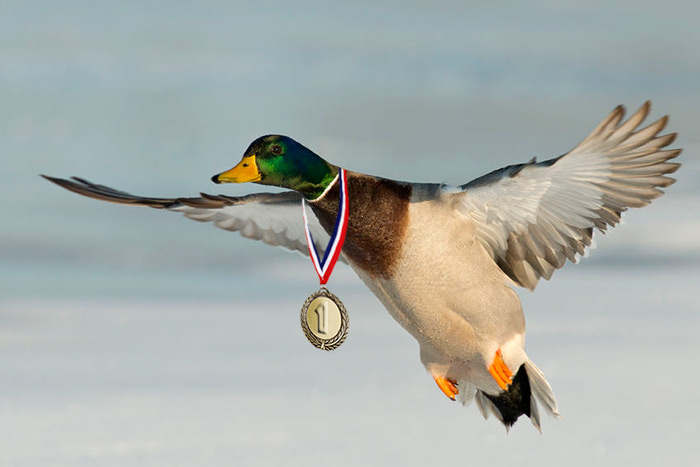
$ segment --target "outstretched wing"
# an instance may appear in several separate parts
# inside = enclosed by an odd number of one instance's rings
[[[618,223],[621,215],[628,207],[643,207],[664,193],[658,188],[670,186],[675,180],[665,175],[676,172],[680,164],[667,162],[680,154],[680,149],[663,150],[675,139],[675,133],[658,136],[669,120],[666,116],[644,128],[638,129],[650,110],[650,102],[646,102],[635,114],[623,123],[624,108],[619,106],[583,141],[567,154],[538,164],[534,159],[527,163],[506,167],[476,179],[460,187],[464,190],[456,194],[458,210],[474,222],[479,241],[504,272],[519,285],[533,290],[541,276],[547,279],[568,260],[575,262],[591,242],[594,227],[602,232]]]
[[[301,195],[293,191],[278,193],[261,193],[238,197],[202,194],[201,197],[181,198],[153,198],[136,196],[101,185],[94,184],[83,179],[74,177],[70,180],[41,175],[46,179],[66,189],[91,198],[122,204],[143,206],[183,213],[188,218],[203,222],[213,222],[215,226],[226,230],[237,231],[245,238],[262,241],[273,246],[279,246],[309,255],[305,234],[301,206]],[[309,223],[312,234],[318,246],[325,249],[329,237],[314,217],[310,216]]]

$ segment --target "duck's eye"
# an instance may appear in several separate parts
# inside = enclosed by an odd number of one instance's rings
[[[247,167],[250,165],[248,163],[244,163],[243,166],[243,167]]]
[[[282,153],[282,147],[279,145],[274,145],[273,147],[272,145],[271,151],[273,154],[278,155]]]

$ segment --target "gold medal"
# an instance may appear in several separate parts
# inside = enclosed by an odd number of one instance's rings
[[[328,351],[338,348],[347,338],[349,321],[347,311],[339,298],[328,291],[324,286],[309,297],[302,307],[300,316],[302,329],[308,340],[317,348]]]
[[[345,341],[348,331],[348,315],[344,306],[337,296],[330,293],[324,286],[327,282],[340,255],[345,238],[349,217],[349,206],[346,175],[345,170],[339,167],[339,172],[335,180],[339,181],[340,188],[339,207],[335,226],[323,257],[319,255],[309,228],[305,205],[305,199],[302,197],[302,210],[305,228],[305,232],[311,259],[321,284],[321,289],[308,298],[301,309],[301,323],[302,329],[308,340],[317,348],[328,351],[336,349]]]

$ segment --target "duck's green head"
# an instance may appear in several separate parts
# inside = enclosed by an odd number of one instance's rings
[[[242,159],[234,168],[211,177],[215,183],[237,183],[252,182],[292,189],[301,193],[309,199],[314,199],[321,195],[338,173],[338,167],[331,165],[307,148],[289,137],[278,135],[268,135],[256,139],[248,148],[244,154]]]

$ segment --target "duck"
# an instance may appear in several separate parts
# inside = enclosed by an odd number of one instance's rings
[[[535,159],[498,169],[457,187],[439,183],[412,183],[364,174],[334,165],[290,137],[281,135],[266,135],[253,140],[236,166],[211,177],[214,183],[251,183],[282,188],[286,191],[237,196],[201,194],[195,197],[161,198],[137,196],[76,177],[65,179],[43,175],[46,179],[66,189],[97,200],[174,211],[196,221],[209,222],[222,229],[239,232],[243,237],[309,255],[300,205],[305,202],[315,219],[308,229],[318,239],[330,237],[339,210],[341,170],[349,202],[348,224],[340,259],[349,265],[400,325],[418,341],[421,362],[446,398],[467,405],[474,400],[484,419],[492,415],[508,429],[524,414],[540,432],[540,405],[549,416],[559,417],[557,402],[549,382],[525,351],[525,318],[516,288],[534,290],[540,279],[548,279],[568,262],[576,263],[591,245],[594,232],[604,233],[617,225],[626,209],[642,207],[663,194],[662,190],[676,181],[670,177],[681,165],[673,161],[682,149],[667,149],[677,133],[660,134],[667,124],[668,116],[642,127],[651,109],[649,100],[626,120],[624,107],[619,105],[580,143],[564,155],[539,162]]]

